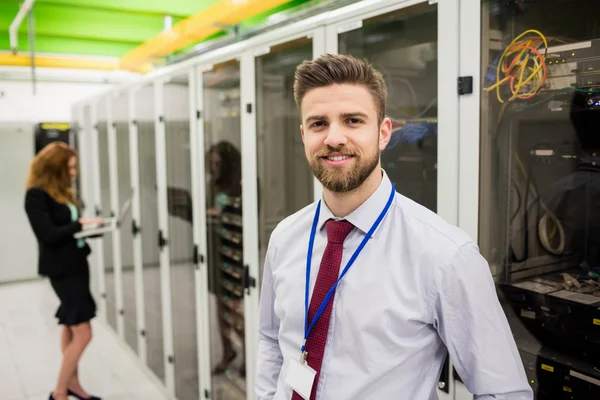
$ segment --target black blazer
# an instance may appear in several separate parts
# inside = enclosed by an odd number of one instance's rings
[[[25,201],[25,209],[31,226],[38,241],[39,249],[39,255],[38,274],[51,277],[72,273],[82,272],[87,268],[87,257],[91,251],[87,244],[82,248],[77,247],[77,240],[73,235],[83,229],[79,222],[72,222],[70,208],[66,205],[59,203],[44,190],[39,188],[31,188],[26,192]]]

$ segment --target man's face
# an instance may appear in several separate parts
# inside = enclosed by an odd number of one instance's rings
[[[302,135],[307,159],[314,174],[328,191],[340,193],[352,191],[361,185],[370,175],[379,164],[381,150],[385,149],[390,139],[391,131],[391,121],[387,118],[379,125],[376,104],[368,89],[361,85],[339,84],[309,90],[301,102],[302,125]]]

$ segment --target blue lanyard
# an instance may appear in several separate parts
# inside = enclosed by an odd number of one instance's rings
[[[312,226],[309,243],[306,265],[306,275],[305,306],[304,342],[300,352],[305,353],[305,345],[309,335],[317,321],[318,321],[336,289],[338,284],[345,275],[356,259],[388,211],[394,198],[395,192],[395,187],[392,183],[392,189],[386,205],[350,259],[337,281],[329,291],[325,297],[313,319],[308,327],[309,297],[309,290],[311,266],[312,255],[314,243],[320,211],[321,201],[318,202]]]

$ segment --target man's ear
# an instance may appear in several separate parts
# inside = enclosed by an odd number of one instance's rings
[[[301,135],[303,143],[304,143],[305,138],[303,126],[301,123],[300,126]]]
[[[383,119],[380,128],[379,143],[379,147],[382,152],[387,146],[391,138],[392,128],[392,123],[390,118],[387,117]]]

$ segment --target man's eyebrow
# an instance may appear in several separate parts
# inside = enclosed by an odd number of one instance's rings
[[[360,112],[350,112],[346,113],[343,113],[339,116],[344,119],[349,118],[355,118],[359,117],[364,119],[368,119],[368,115],[364,113]],[[306,118],[305,123],[310,123],[308,122],[315,121],[328,120],[328,117],[320,115],[313,115],[315,116],[310,116]]]
[[[310,123],[308,122],[314,121],[327,120],[328,118],[324,116],[320,115],[313,115],[315,116],[310,116],[306,118],[305,123]]]
[[[364,119],[368,119],[368,115],[364,113],[360,112],[353,112],[349,113],[345,113],[341,114],[341,117],[344,118],[353,118],[360,117]]]

